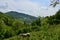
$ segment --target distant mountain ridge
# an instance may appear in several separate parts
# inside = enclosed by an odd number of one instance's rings
[[[31,22],[32,20],[36,20],[38,18],[27,14],[17,12],[13,11],[9,11],[11,12],[7,12],[6,14],[13,17],[14,18],[19,19],[24,21]]]

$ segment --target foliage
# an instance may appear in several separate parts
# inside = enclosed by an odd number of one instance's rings
[[[31,25],[34,25],[32,26],[36,25],[41,26],[41,17],[38,17],[37,19],[33,21]]]
[[[51,4],[50,5],[54,7],[58,4],[60,4],[60,0],[51,0]]]
[[[53,24],[59,24],[60,22],[60,16],[59,18],[60,14],[60,10],[59,9],[57,13],[56,11],[56,14],[52,16],[46,17],[48,19],[47,22],[48,23],[52,25]]]
[[[10,17],[10,16],[0,12],[0,40],[60,40],[60,16],[59,18],[60,14],[60,9],[57,13],[56,11],[56,14],[51,16],[41,17],[36,18],[38,19],[31,21],[33,22],[29,24],[27,23],[26,25],[24,21],[19,20],[12,17]],[[19,37],[19,33],[20,35],[22,33],[30,33],[30,37]]]

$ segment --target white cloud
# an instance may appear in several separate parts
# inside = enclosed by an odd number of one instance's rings
[[[0,7],[2,6],[6,8],[0,8],[0,11],[8,12],[7,11],[18,11],[18,12],[23,12],[23,13],[26,13],[26,14],[33,15],[33,16],[47,16],[47,15],[51,15],[55,13],[55,11],[57,11],[58,9],[57,8],[52,8],[52,7],[48,8],[47,6],[44,6],[35,2],[33,2],[29,0],[0,0]],[[1,5],[2,4],[2,5]],[[48,9],[47,8],[48,8]]]

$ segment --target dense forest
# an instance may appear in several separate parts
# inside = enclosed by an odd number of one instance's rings
[[[26,24],[24,19],[22,22],[22,20],[15,18],[5,13],[0,12],[0,40],[60,40],[60,10],[58,10],[55,14],[55,15],[48,16],[44,17],[40,17],[40,16],[35,19],[36,20],[30,20],[31,22],[30,23],[26,22]],[[28,37],[22,37],[24,36],[21,37],[18,35],[23,33],[30,33],[30,36]],[[28,20],[27,18],[26,20]],[[19,37],[18,38],[18,36],[19,36]]]

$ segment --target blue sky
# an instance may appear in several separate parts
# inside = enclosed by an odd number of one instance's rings
[[[50,2],[49,0],[32,0],[30,1],[36,2],[40,4],[42,4],[46,6],[47,6],[51,3]]]
[[[60,9],[60,6],[58,5],[54,8],[48,5],[50,5],[50,0],[0,0],[0,11],[5,12],[11,11],[15,11],[24,13],[35,16],[48,16],[53,15],[58,11],[56,10]]]

